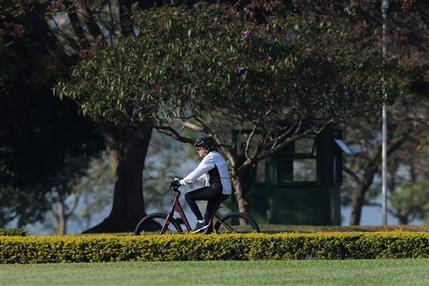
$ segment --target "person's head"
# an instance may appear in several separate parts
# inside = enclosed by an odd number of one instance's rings
[[[210,152],[214,150],[215,150],[215,142],[213,138],[209,136],[205,137],[198,138],[194,144],[194,146],[196,149],[198,153],[199,157],[203,157]]]

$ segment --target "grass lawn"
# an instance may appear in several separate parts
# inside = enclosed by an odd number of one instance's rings
[[[0,285],[129,285],[291,285],[402,285],[428,285],[429,277],[429,260],[420,259],[408,260],[324,260],[288,261],[253,261],[249,262],[235,261],[179,262],[129,262],[73,264],[60,264],[0,265]]]
[[[320,232],[364,232],[387,231],[396,231],[419,232],[429,232],[429,225],[389,225],[385,226],[381,225],[355,226],[322,226],[300,225],[277,225],[259,224],[262,233],[268,233],[291,232],[309,233]]]

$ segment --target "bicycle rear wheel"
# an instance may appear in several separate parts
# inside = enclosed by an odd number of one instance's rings
[[[166,227],[163,233],[178,233],[183,231],[179,223],[173,218],[166,220],[168,214],[164,213],[154,213],[144,217],[137,225],[134,232],[135,235],[152,234],[162,234],[161,231],[164,225],[166,224]]]
[[[259,227],[252,217],[247,214],[238,212],[232,212],[223,216],[217,220],[214,226],[215,233],[243,233],[260,232]]]

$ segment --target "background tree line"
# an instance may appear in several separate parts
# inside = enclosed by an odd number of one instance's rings
[[[114,196],[112,210],[106,221],[89,231],[123,231],[132,229],[139,218],[144,215],[142,188],[142,172],[148,147],[155,122],[147,120],[136,125],[129,124],[126,129],[100,119],[96,121],[98,129],[93,128],[91,122],[76,115],[76,107],[66,100],[61,101],[51,96],[51,89],[58,80],[69,78],[71,68],[82,60],[91,60],[98,50],[110,46],[121,38],[134,37],[138,31],[134,29],[132,18],[134,12],[164,5],[199,7],[211,2],[187,1],[98,1],[3,1],[1,5],[1,27],[2,79],[1,146],[2,189],[1,197],[3,224],[14,218],[20,218],[21,224],[36,219],[47,209],[46,193],[51,192],[57,183],[46,183],[54,177],[55,172],[60,173],[68,157],[94,153],[102,149],[102,136],[110,159],[114,177]],[[391,60],[397,63],[407,71],[411,88],[407,96],[397,101],[398,108],[406,108],[405,99],[414,115],[403,121],[404,112],[397,112],[397,120],[401,127],[391,127],[392,140],[390,146],[424,146],[427,121],[423,108],[427,101],[426,55],[427,31],[426,4],[422,1],[394,1],[389,11],[391,22]],[[379,43],[381,22],[380,1],[326,1],[319,3],[296,1],[220,1],[226,5],[231,5],[241,17],[251,22],[264,23],[272,16],[294,16],[329,21],[361,37],[356,43],[372,45]],[[362,208],[368,188],[362,193],[360,185],[371,186],[378,171],[377,151],[378,145],[371,148],[363,147],[357,162],[348,165],[348,171],[355,180],[353,201],[356,217],[351,223],[358,224],[360,216],[358,210]],[[349,129],[348,136],[368,140],[372,145],[378,137],[376,115],[372,121],[356,120],[345,125]],[[31,109],[39,116],[50,111],[65,118],[64,125],[58,118],[46,120],[37,126],[38,120],[30,119]],[[43,134],[42,130],[49,134],[42,140],[44,148],[36,147],[34,137],[27,137],[32,133]],[[43,104],[41,98],[34,95],[41,89],[44,98],[62,107]],[[88,129],[71,122],[74,115]],[[33,179],[20,177],[34,175],[44,169],[46,175],[36,175]],[[362,124],[368,131],[354,127],[355,122]],[[67,103],[71,114],[60,111]],[[31,153],[39,155],[38,159],[29,160]],[[52,129],[52,121],[59,125],[58,129]],[[360,135],[353,136],[354,132],[364,132]],[[15,137],[14,133],[19,133],[23,137]],[[126,114],[133,114],[132,107]],[[416,101],[421,109],[416,110]],[[94,134],[94,129],[102,132]],[[24,132],[27,125],[30,131]],[[45,148],[47,153],[39,152]],[[252,151],[250,143],[248,151]],[[249,167],[253,164],[249,159]],[[79,131],[73,133],[73,128]]]

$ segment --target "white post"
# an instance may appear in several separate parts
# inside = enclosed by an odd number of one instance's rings
[[[387,130],[387,117],[386,106],[387,105],[383,104],[382,109],[382,207],[383,225],[387,225],[387,135],[388,137]],[[389,6],[389,0],[383,0],[381,10],[382,10],[383,24],[382,30],[383,32],[382,46],[383,52],[383,57],[386,58],[387,56],[387,13]],[[385,90],[384,92],[384,96],[387,97]]]
[[[386,108],[385,104],[383,104],[382,111],[382,121],[383,119],[382,128],[383,135],[382,148],[382,200],[382,207],[383,225],[387,225],[387,149],[387,119]]]

